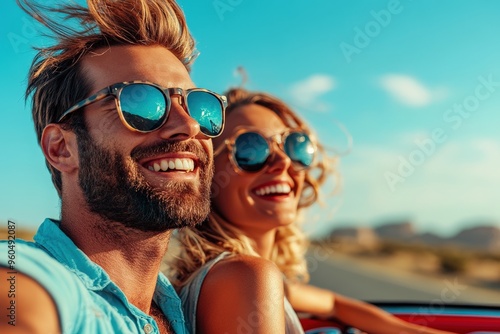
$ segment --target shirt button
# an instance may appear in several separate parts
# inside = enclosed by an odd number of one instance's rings
[[[152,325],[148,323],[149,324],[146,324],[143,328],[144,332],[147,334],[149,334],[153,332],[153,327]]]

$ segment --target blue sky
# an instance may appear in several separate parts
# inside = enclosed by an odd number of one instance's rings
[[[306,229],[312,233],[319,234],[336,226],[375,225],[387,220],[410,219],[420,231],[433,231],[442,235],[451,235],[461,228],[485,222],[500,224],[500,133],[497,129],[500,122],[500,2],[493,0],[463,0],[337,1],[321,0],[306,2],[297,0],[283,1],[244,0],[194,1],[180,1],[201,54],[194,65],[192,75],[198,86],[221,92],[242,82],[235,69],[243,65],[248,75],[247,89],[266,91],[283,99],[299,112],[316,130],[318,136],[332,151],[339,153],[343,188],[336,197],[324,196],[325,207],[315,207],[305,218]],[[23,100],[27,71],[34,54],[30,47],[40,42],[31,22],[11,1],[2,4],[3,17],[0,38],[4,79],[1,92],[1,106],[5,120],[0,123],[1,149],[0,178],[0,221],[13,220],[24,227],[36,227],[47,217],[59,217],[59,202],[35,137],[29,109]]]

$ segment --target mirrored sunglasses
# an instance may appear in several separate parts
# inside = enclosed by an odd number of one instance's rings
[[[224,125],[224,113],[227,103],[226,97],[202,88],[196,88],[184,90],[180,88],[166,88],[146,81],[131,81],[113,84],[99,91],[95,94],[79,102],[69,109],[59,118],[58,122],[62,121],[71,113],[90,104],[110,96],[114,96],[117,110],[124,125],[130,130],[145,133],[157,130],[167,121],[171,106],[171,95],[182,96],[182,103],[190,116],[199,123],[201,132],[209,137],[215,137],[221,135]]]
[[[252,173],[261,171],[265,168],[275,152],[275,146],[272,142],[276,142],[278,147],[289,157],[295,170],[301,170],[308,169],[313,164],[317,149],[307,133],[300,131],[293,130],[282,133],[269,138],[257,131],[251,131],[243,130],[235,134],[232,139],[226,140],[225,145],[215,151],[215,155],[219,154],[224,146],[228,148],[231,162],[241,171]]]

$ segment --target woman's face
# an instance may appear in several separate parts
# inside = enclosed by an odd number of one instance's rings
[[[261,171],[252,173],[244,172],[237,173],[229,158],[227,147],[215,157],[215,174],[212,186],[212,196],[213,205],[219,214],[229,222],[246,232],[255,231],[265,231],[292,223],[296,220],[298,203],[304,183],[305,172],[295,172],[290,160],[286,154],[273,142],[272,152],[274,153],[269,160],[267,166]],[[221,137],[214,139],[214,149],[218,148],[227,138],[233,138],[234,133],[242,128],[258,129],[267,139],[284,132],[288,129],[278,115],[269,109],[255,104],[251,104],[234,109],[227,117],[225,129]]]

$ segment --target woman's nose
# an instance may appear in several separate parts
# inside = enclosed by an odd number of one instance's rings
[[[274,144],[273,142],[274,148],[273,153],[268,163],[268,167],[267,172],[270,173],[280,173],[283,171],[288,169],[291,165],[291,160],[285,152],[280,148],[278,144],[274,142]]]

